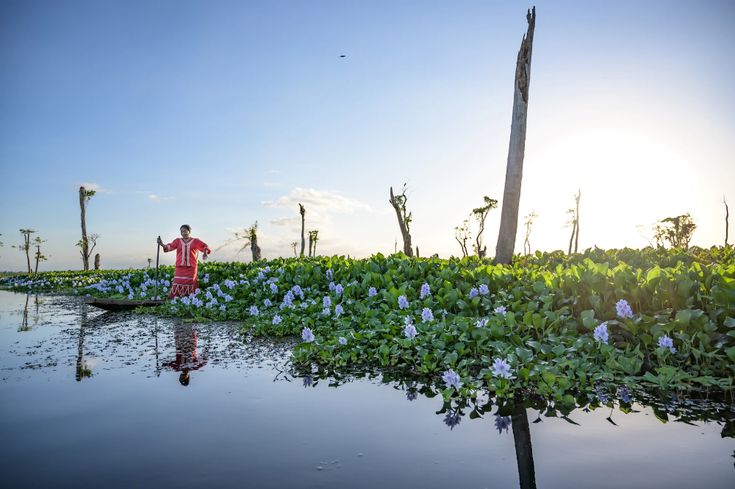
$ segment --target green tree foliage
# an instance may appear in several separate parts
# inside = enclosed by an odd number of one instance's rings
[[[673,217],[668,217],[659,221],[654,228],[654,237],[658,246],[663,247],[666,242],[673,248],[688,249],[693,234],[697,226],[688,212],[686,214]]]

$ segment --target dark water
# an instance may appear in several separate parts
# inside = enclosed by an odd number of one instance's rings
[[[644,487],[648,488],[735,487],[735,439],[722,437],[722,422],[660,422],[649,407],[634,405],[638,412],[626,414],[610,408],[572,412],[568,420],[541,416],[534,409],[516,411],[511,424],[489,413],[479,419],[462,418],[451,429],[440,398],[414,397],[394,384],[376,379],[354,379],[334,389],[324,380],[314,383],[288,375],[289,341],[241,340],[234,325],[195,325],[149,317],[97,312],[72,298],[27,296],[0,290],[0,486],[10,488],[117,487],[195,487],[334,487],[509,488]]]

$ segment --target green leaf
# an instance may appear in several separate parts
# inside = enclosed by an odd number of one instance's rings
[[[692,315],[692,311],[688,309],[685,309],[678,311],[676,315],[676,321],[680,323],[680,324],[684,326],[688,326],[690,323]]]
[[[593,309],[581,311],[581,317],[583,326],[588,329],[592,329],[596,326],[594,316],[595,318],[595,312]]]
[[[725,350],[726,353],[731,362],[735,362],[735,347],[730,347]]]

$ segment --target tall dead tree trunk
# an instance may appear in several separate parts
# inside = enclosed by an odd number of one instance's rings
[[[575,233],[574,252],[578,254],[578,248],[579,226],[580,221],[579,212],[579,205],[581,194],[581,190],[577,190],[579,191],[575,197],[576,204],[575,219]]]
[[[79,199],[81,219],[81,226],[82,238],[80,243],[83,262],[83,270],[89,270],[89,244],[86,226],[86,212],[87,192],[84,186],[80,186],[79,191]]]
[[[257,235],[252,235],[251,238],[251,245],[252,259],[253,261],[257,261],[261,259],[261,249],[257,243]]]
[[[301,240],[300,257],[304,257],[305,245],[305,217],[306,211],[304,206],[299,202],[299,210],[301,217],[302,224],[301,231]]]
[[[502,208],[500,227],[496,249],[495,263],[510,264],[513,256],[517,231],[519,207],[525,146],[532,48],[536,14],[535,7],[527,12],[528,29],[522,40],[518,54],[515,75],[513,111]]]
[[[723,202],[725,206],[725,247],[729,246],[728,245],[729,231],[729,208],[726,201],[725,197],[723,195]]]
[[[94,265],[94,269],[99,271],[101,262],[101,257],[99,253],[95,254]]]
[[[390,197],[389,201],[396,213],[404,245],[404,253],[409,257],[413,257],[413,251],[411,242],[410,229],[411,213],[407,214],[406,205],[405,184],[402,195],[395,196],[392,187],[390,187]]]
[[[309,256],[311,257],[316,256],[316,247],[318,239],[318,230],[312,230],[308,232],[309,246]]]

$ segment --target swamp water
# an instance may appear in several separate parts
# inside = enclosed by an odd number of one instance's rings
[[[655,417],[653,408],[635,403],[631,413],[604,407],[590,411],[577,409],[564,419],[531,409],[516,409],[512,416],[494,416],[494,410],[480,418],[443,412],[441,396],[428,398],[398,383],[374,378],[346,378],[336,389],[329,381],[291,376],[288,359],[293,340],[240,338],[236,324],[189,324],[174,320],[123,313],[105,313],[82,304],[78,298],[27,295],[0,291],[0,485],[5,488],[134,487],[370,488],[374,487],[467,488],[599,488],[641,487],[652,488],[735,488],[735,440],[733,436],[733,405],[706,404],[701,420],[682,419],[672,404],[666,424]]]

